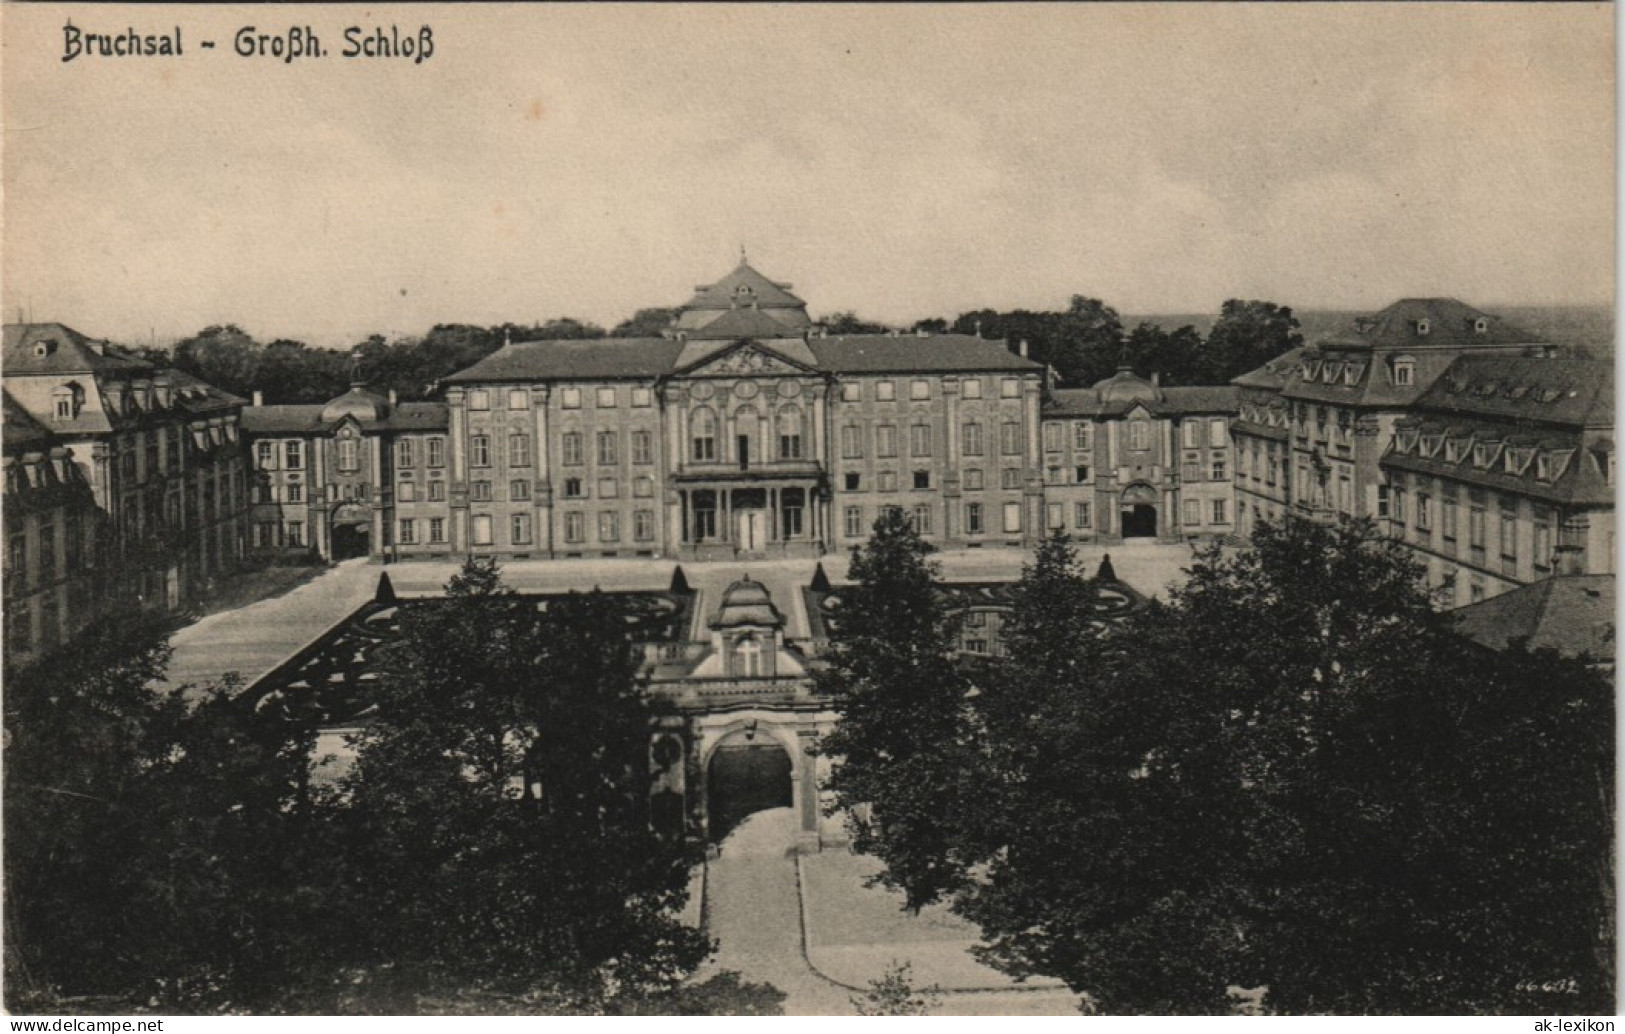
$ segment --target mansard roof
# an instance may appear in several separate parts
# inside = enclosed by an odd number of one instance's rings
[[[447,384],[470,383],[652,379],[669,376],[710,355],[720,355],[729,345],[691,342],[680,337],[516,342],[463,370],[444,379]],[[965,335],[874,335],[790,337],[758,338],[763,347],[828,373],[866,373],[1039,372],[1043,366],[1011,353],[1004,343]]]
[[[242,410],[241,425],[246,434],[310,436],[328,434],[344,419],[354,418],[365,432],[380,431],[427,431],[444,430],[449,427],[449,408],[443,401],[409,402],[392,405],[374,393],[353,387],[351,391],[325,404],[295,404],[250,406]]]
[[[1614,661],[1615,579],[1613,575],[1557,575],[1452,611],[1458,620],[1457,631],[1490,649],[1503,650],[1517,640],[1524,640],[1531,649],[1551,648],[1567,656],[1588,655],[1600,662]]]
[[[51,444],[53,436],[45,426],[33,417],[7,392],[3,392],[3,447],[7,453],[44,449]]]
[[[1448,297],[1401,299],[1374,315],[1355,319],[1352,326],[1319,342],[1322,346],[1340,348],[1415,348],[1438,349],[1452,348],[1511,347],[1541,343],[1537,337],[1499,317]]]
[[[1526,357],[1464,356],[1456,359],[1416,402],[1417,411],[1467,415],[1537,424],[1582,427],[1612,427],[1614,418],[1614,370],[1611,361]]]
[[[1084,417],[1120,417],[1139,407],[1158,417],[1213,414],[1218,415],[1237,413],[1239,406],[1239,389],[1228,384],[1176,387],[1158,387],[1159,398],[1147,399],[1135,395],[1104,393],[1095,388],[1079,389],[1059,389],[1052,391],[1042,414],[1044,418]]]
[[[782,320],[759,308],[740,308],[729,310],[714,319],[688,331],[688,337],[696,339],[776,338],[798,331],[809,324],[805,319],[799,322]]]
[[[682,308],[724,310],[741,307],[740,297],[750,298],[759,308],[805,308],[806,302],[790,292],[791,283],[772,281],[752,267],[742,254],[739,264],[729,273],[713,284],[696,286],[695,294]]]
[[[151,364],[128,355],[106,340],[93,339],[59,322],[5,324],[3,331],[3,370],[6,377],[23,375],[115,372],[132,374],[151,372]]]

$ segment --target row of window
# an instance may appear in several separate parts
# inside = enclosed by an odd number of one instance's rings
[[[1440,498],[1435,513],[1435,501],[1428,491],[1416,491],[1413,503],[1410,493],[1402,485],[1379,485],[1378,490],[1378,517],[1392,520],[1396,533],[1404,537],[1412,524],[1418,538],[1430,539],[1436,530],[1446,549],[1453,551],[1458,542],[1462,509],[1458,496],[1450,495]],[[1465,519],[1469,556],[1475,563],[1485,567],[1491,554],[1500,556],[1503,573],[1515,576],[1520,544],[1518,513],[1514,501],[1504,499],[1496,520],[1490,519],[1488,502],[1469,498]],[[1532,563],[1537,571],[1548,572],[1552,566],[1554,520],[1551,510],[1536,506],[1532,515],[1530,539]],[[1488,531],[1493,528],[1498,532],[1497,550],[1492,554],[1487,541]]]
[[[895,401],[897,397],[897,382],[887,379],[871,382],[872,400],[882,402]],[[909,382],[909,399],[915,401],[923,401],[932,399],[932,381],[925,379],[914,379]],[[963,398],[978,399],[983,397],[983,378],[961,378],[960,393]],[[842,402],[860,402],[864,400],[864,382],[851,381],[842,384]],[[999,393],[1002,398],[1019,398],[1021,393],[1020,380],[1016,378],[1002,378],[999,383]]]
[[[987,533],[986,518],[986,507],[980,502],[963,503],[964,533],[968,535],[978,535]],[[847,506],[843,512],[843,530],[846,538],[860,538],[867,534],[864,508],[860,506]],[[1022,505],[1018,502],[1008,502],[1002,506],[1002,529],[1005,534],[1019,534],[1022,529]],[[922,535],[933,534],[933,504],[922,503],[913,507],[911,513],[915,529]]]
[[[840,428],[841,455],[843,459],[859,459],[865,456],[866,435],[863,426],[847,424]],[[933,425],[921,422],[909,426],[909,455],[918,459],[933,456]],[[891,458],[898,455],[898,427],[889,423],[881,423],[874,426],[874,452],[878,458]],[[1014,420],[999,425],[1000,454],[1018,456],[1023,454],[1022,425]],[[967,456],[984,456],[984,429],[982,423],[973,421],[963,425],[961,439],[962,453]]]
[[[594,438],[596,463],[600,465],[614,465],[619,463],[620,451],[620,437],[617,431],[598,431]],[[566,466],[580,466],[585,462],[586,434],[578,431],[567,431],[561,437],[561,463]],[[651,431],[636,430],[630,433],[630,461],[638,466],[653,463],[653,447]],[[528,435],[510,435],[509,466],[528,466]],[[516,449],[522,449],[523,462],[515,460]],[[489,465],[475,461],[474,466]]]

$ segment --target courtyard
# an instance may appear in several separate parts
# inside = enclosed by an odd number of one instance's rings
[[[911,986],[931,994],[931,1011],[940,1014],[1077,1015],[1077,996],[1055,981],[1016,982],[974,958],[978,931],[939,904],[912,915],[903,909],[901,895],[870,884],[878,863],[837,846],[809,854],[796,854],[793,810],[778,807],[752,813],[729,834],[697,879],[687,916],[717,938],[718,952],[697,977],[733,970],[752,983],[768,983],[785,995],[783,1010],[792,1015],[850,1014],[870,983],[906,963]],[[393,593],[402,600],[436,597],[459,568],[451,564],[400,564],[383,566],[353,559],[336,565],[310,581],[237,610],[211,615],[175,633],[172,683],[206,686],[236,673],[247,686],[285,668],[291,658],[365,650],[369,623],[396,609],[367,608],[386,573]],[[693,594],[691,606],[675,618],[688,628],[671,630],[678,638],[699,639],[726,588],[746,575],[766,586],[783,611],[787,638],[807,641],[822,633],[816,593],[805,592],[820,565],[837,592],[847,579],[847,557],[812,560],[688,563],[681,566]],[[503,581],[521,593],[540,594],[597,588],[618,593],[661,595],[671,584],[675,563],[662,558],[511,563],[502,567]],[[1118,579],[1144,595],[1158,595],[1179,581],[1193,554],[1189,546],[1136,544],[1079,548],[1085,569],[1093,571],[1108,552]],[[1030,556],[1019,550],[975,550],[938,554],[945,582],[972,587],[1015,580]]]

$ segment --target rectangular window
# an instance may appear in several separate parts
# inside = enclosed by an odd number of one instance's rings
[[[1485,510],[1479,506],[1470,507],[1469,516],[1469,545],[1475,549],[1483,549],[1485,542]]]
[[[1054,422],[1048,422],[1043,425],[1043,447],[1045,452],[1059,452],[1062,448],[1062,425]]]
[[[1200,437],[1202,428],[1199,421],[1192,419],[1181,422],[1181,438],[1183,447],[1193,449],[1201,445]]]
[[[1387,485],[1377,485],[1377,512],[1376,516],[1380,519],[1386,519],[1390,517],[1392,509],[1391,502],[1391,488]],[[1303,472],[1300,467],[1300,480],[1303,480]]]
[[[527,501],[530,497],[530,482],[527,480],[515,480],[510,483],[509,499],[513,501]]]
[[[561,435],[561,463],[566,466],[580,466],[583,462],[583,435],[579,432],[572,431]]]
[[[1046,507],[1047,526],[1052,529],[1060,529],[1065,527],[1064,505],[1060,503],[1048,503]]]
[[[983,456],[983,430],[980,422],[972,421],[963,425],[962,432],[962,443],[963,453],[967,456]]]
[[[649,408],[652,404],[652,393],[651,389],[642,387],[634,387],[631,392],[631,406],[635,408]]]
[[[842,383],[842,401],[847,402],[859,402],[862,398],[861,383]]]
[[[981,503],[966,503],[965,508],[965,529],[967,534],[976,535],[983,533],[983,508]]]
[[[877,489],[882,492],[891,492],[896,490],[896,473],[893,471],[880,471],[877,476]]]
[[[1021,428],[1019,422],[1009,421],[1001,424],[1000,433],[1000,446],[1002,455],[1018,455],[1022,454]]]
[[[895,383],[889,380],[876,382],[876,399],[879,401],[892,401],[895,397]]]
[[[1000,394],[1002,398],[1018,398],[1020,395],[1020,383],[1018,379],[1014,378],[1002,378],[1001,383]]]
[[[429,519],[429,531],[430,535],[429,540],[432,543],[438,544],[446,542],[445,528],[445,518],[439,517],[434,517]]]
[[[445,492],[445,481],[435,480],[428,483],[428,499],[431,501],[444,501],[446,497]]]
[[[525,389],[515,388],[508,391],[508,409],[515,411],[529,409],[529,392]]]
[[[654,537],[654,512],[649,510],[639,510],[634,513],[634,538],[639,541],[651,541]]]
[[[519,433],[510,433],[508,441],[508,462],[510,466],[523,467],[530,465],[530,439],[527,434]]]
[[[397,442],[397,467],[409,468],[415,466],[415,442],[411,439],[402,439]]]
[[[491,482],[487,480],[475,480],[470,483],[470,496],[473,501],[488,501],[492,500]]]
[[[842,458],[847,459],[861,458],[863,454],[863,439],[862,430],[859,426],[849,424],[842,427],[840,431],[841,449]]]
[[[1501,539],[1500,544],[1501,554],[1504,560],[1515,562],[1517,557],[1517,523],[1515,514],[1503,512],[1501,516]]]
[[[1210,480],[1217,481],[1224,481],[1228,479],[1227,457],[1221,453],[1215,453],[1210,458]]]
[[[1001,469],[1001,489],[1010,490],[1021,488],[1022,478],[1022,472],[1020,468],[1012,467],[1007,467]]]
[[[1432,525],[1431,498],[1429,494],[1424,492],[1417,492],[1415,522],[1418,530],[1424,532],[1431,532]]]
[[[471,436],[470,441],[470,462],[473,467],[490,467],[490,437],[482,434]]]
[[[1550,569],[1552,556],[1552,531],[1550,518],[1545,511],[1537,511],[1533,528],[1533,551],[1532,562],[1537,569],[1544,572]]]
[[[1184,523],[1188,525],[1197,525],[1201,523],[1201,513],[1200,500],[1185,500],[1183,504],[1183,509]]]
[[[1046,484],[1059,485],[1063,483],[1061,475],[1062,469],[1058,466],[1051,466],[1046,468],[1045,477]]]
[[[613,478],[600,478],[598,481],[598,492],[599,498],[616,498],[618,494],[617,480]]]
[[[910,426],[911,457],[929,457],[932,453],[932,429],[929,424],[917,423]]]
[[[577,512],[567,512],[564,516],[564,538],[567,543],[580,543],[584,541],[584,514]]]
[[[652,463],[652,439],[651,432],[644,430],[636,430],[631,433],[632,457],[632,463],[640,465],[646,465]]]
[[[967,378],[962,381],[962,394],[965,399],[980,399],[982,396],[982,382],[980,378]]]
[[[614,543],[619,541],[619,514],[613,511],[607,511],[599,513],[598,530],[598,540],[602,543]]]
[[[1073,470],[1073,483],[1078,484],[1083,484],[1089,482],[1091,475],[1091,468],[1087,465],[1076,465]]]
[[[403,545],[411,545],[416,543],[416,520],[409,518],[404,518],[399,521],[398,538],[399,543]]]
[[[1144,420],[1134,420],[1129,423],[1129,438],[1128,449],[1138,451],[1143,451],[1149,448],[1149,422]]]
[[[1219,499],[1211,500],[1211,510],[1212,518],[1211,523],[1218,524],[1225,524],[1229,522],[1228,513],[1227,500]]]
[[[337,442],[338,458],[338,470],[348,472],[358,470],[358,444],[355,439],[347,438],[342,438]]]
[[[303,469],[303,443],[299,441],[287,441],[284,446],[285,462],[286,469],[293,470]]]
[[[302,522],[288,522],[286,526],[286,543],[290,546],[304,546],[304,533],[305,527]]]
[[[648,498],[653,496],[653,479],[647,476],[638,476],[633,479],[634,493],[634,497]]]
[[[844,532],[846,537],[851,538],[861,537],[863,529],[862,511],[860,507],[845,507],[844,516]]]
[[[1092,524],[1091,504],[1087,502],[1079,502],[1074,504],[1074,526],[1080,529],[1089,528]]]
[[[930,381],[923,379],[915,379],[911,381],[910,390],[910,396],[911,400],[929,400],[931,396],[930,389]]]
[[[489,392],[484,389],[474,389],[468,393],[469,409],[482,411],[489,410],[490,406]]]
[[[1016,502],[1009,502],[1004,504],[1003,511],[1003,529],[1005,533],[1019,533],[1022,528],[1022,521],[1021,504]]]
[[[849,471],[844,474],[844,486],[846,491],[856,491],[860,490],[861,476],[860,472]]]
[[[615,465],[618,461],[618,434],[613,431],[599,431],[597,435],[597,462],[601,465]]]
[[[471,516],[470,523],[472,545],[487,546],[493,544],[492,517],[488,513]]]
[[[434,437],[427,440],[427,465],[432,468],[439,468],[444,466],[445,442],[444,438]]]
[[[566,387],[561,390],[560,397],[560,404],[562,409],[581,409],[581,393],[578,387]]]
[[[286,486],[286,502],[295,504],[304,502],[304,486],[300,483],[291,483]]]
[[[602,386],[596,389],[596,408],[604,409],[617,407],[617,393],[614,386]]]
[[[577,477],[566,477],[563,482],[562,491],[565,498],[580,498],[584,497],[583,483],[581,478]]]
[[[407,503],[414,502],[416,487],[414,482],[405,481],[398,484],[396,494],[396,498],[398,502]],[[292,494],[290,490],[290,502],[297,501],[291,498]],[[290,489],[296,487],[289,485]]]
[[[531,517],[527,514],[516,514],[511,516],[510,525],[510,542],[514,545],[525,545],[531,543]]]
[[[978,468],[967,469],[964,473],[964,489],[974,491],[984,489],[984,478],[983,471]]]
[[[928,490],[931,486],[931,475],[929,471],[925,470],[918,470],[913,472],[913,487],[917,490]]]
[[[1209,437],[1208,445],[1212,448],[1224,448],[1227,443],[1227,430],[1226,421],[1222,418],[1211,418],[1208,423]]]
[[[896,427],[890,424],[881,424],[876,426],[876,456],[887,458],[897,456]]]
[[[1088,451],[1091,447],[1091,425],[1086,421],[1074,421],[1073,426],[1073,445],[1075,451]]]
[[[1193,452],[1184,454],[1181,477],[1185,482],[1192,482],[1201,480],[1203,471],[1200,454]]]
[[[259,441],[256,446],[256,466],[261,469],[270,469],[274,461],[274,443],[269,441]]]

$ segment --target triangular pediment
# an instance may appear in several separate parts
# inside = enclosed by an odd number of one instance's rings
[[[1150,419],[1153,415],[1145,406],[1137,404],[1130,409],[1126,415],[1128,419]]]
[[[693,377],[716,377],[794,375],[815,372],[813,368],[796,362],[757,342],[742,342],[699,359],[687,368],[678,370],[679,375]]]

